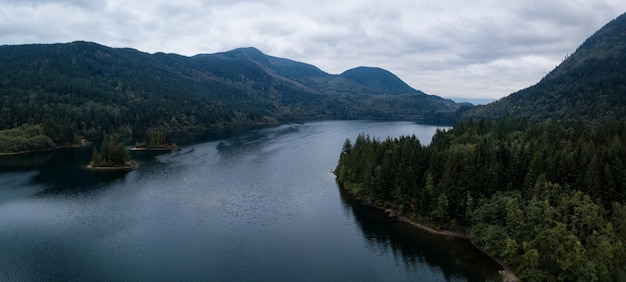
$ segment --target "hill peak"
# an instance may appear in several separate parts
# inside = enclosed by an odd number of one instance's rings
[[[471,110],[465,116],[472,116],[491,117],[516,116],[536,120],[551,119],[560,120],[564,119],[577,120],[599,121],[607,118],[622,119],[626,116],[626,44],[626,14],[623,14],[605,25],[582,43],[575,52],[549,73],[538,83],[530,87],[512,94],[494,103]]]
[[[252,55],[265,55],[263,52],[258,49],[254,47],[239,47],[241,48],[236,48],[226,52],[226,53],[230,53],[234,54],[241,53]]]
[[[369,87],[381,89],[386,89],[387,94],[397,95],[398,94],[424,94],[424,93],[411,87],[394,74],[384,69],[377,67],[371,67],[362,66],[350,69],[340,74],[340,76],[354,81],[362,85],[365,85]]]
[[[570,56],[561,64],[546,76],[544,79],[552,79],[561,75],[565,75],[580,66],[587,63],[593,63],[593,61],[604,60],[611,65],[622,64],[619,58],[623,58],[626,53],[626,13],[608,23],[583,42],[577,49],[575,53]]]

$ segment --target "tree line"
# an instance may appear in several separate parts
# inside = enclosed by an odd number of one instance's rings
[[[281,67],[269,63],[269,57],[259,52],[254,59],[234,54],[219,54],[190,57],[164,54],[151,55],[134,50],[110,48],[87,42],[76,42],[67,44],[0,46],[0,130],[20,127],[24,124],[39,125],[44,129],[44,133],[58,145],[77,145],[81,139],[102,140],[105,135],[140,136],[148,129],[173,130],[191,130],[321,119],[423,119],[439,122],[451,122],[456,105],[448,101],[417,93],[401,95],[369,95],[361,93],[385,93],[385,89],[360,84],[364,91],[344,93],[327,92],[332,85],[311,79],[311,75],[324,77],[324,82],[332,78],[347,85],[343,88],[352,89],[355,82],[326,74],[314,67],[295,62]],[[263,64],[287,76],[277,79],[276,74],[258,64]]]
[[[162,148],[168,149],[175,148],[176,144],[172,141],[170,136],[166,132],[152,129],[147,129],[144,135],[144,141],[140,142],[136,142],[135,148],[154,149],[164,149]]]
[[[429,146],[423,146],[415,136],[392,137],[383,141],[361,134],[353,142],[348,139],[344,144],[335,173],[342,186],[367,204],[392,209],[398,214],[439,229],[447,229],[467,234],[474,243],[491,255],[502,260],[515,271],[522,280],[549,280],[624,281],[626,277],[626,148],[626,122],[608,119],[594,126],[580,121],[566,122],[550,121],[534,123],[512,118],[496,121],[462,121],[449,131],[438,130]]]
[[[41,126],[37,125],[24,124],[16,128],[0,130],[0,153],[10,153],[25,152],[54,149],[57,146],[51,138],[45,135],[45,132]]]
[[[93,149],[92,158],[90,162],[90,166],[94,168],[97,167],[128,167],[133,165],[130,153],[116,135],[112,135],[110,136],[106,136],[101,145],[100,152],[95,148]]]

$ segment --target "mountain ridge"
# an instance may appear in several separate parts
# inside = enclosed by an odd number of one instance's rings
[[[608,23],[593,34],[580,45],[576,51],[534,85],[511,94],[496,102],[468,109],[461,115],[465,118],[499,118],[511,116],[533,120],[571,120],[598,121],[608,118],[621,118],[626,117],[626,14],[622,14]]]
[[[340,76],[354,81],[358,83],[379,91],[389,91],[385,94],[391,95],[406,94],[426,94],[423,92],[415,89],[411,87],[394,74],[384,69],[376,67],[369,67],[361,66],[347,70],[340,74]]]
[[[327,119],[399,119],[450,124],[453,113],[461,106],[451,100],[429,95],[409,87],[402,92],[387,85],[406,84],[394,75],[379,78],[376,87],[365,85],[363,80],[355,80],[327,73],[313,65],[268,55],[253,47],[233,49],[225,52],[187,56],[159,52],[151,54],[130,48],[112,48],[94,42],[77,41],[69,43],[13,45],[0,45],[0,129],[18,128],[23,124],[43,125],[44,132],[48,130],[57,144],[73,143],[80,138],[101,138],[104,134],[117,133],[126,135],[140,133],[150,128],[177,130],[217,128],[254,124]]]

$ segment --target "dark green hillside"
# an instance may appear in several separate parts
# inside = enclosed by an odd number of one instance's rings
[[[395,214],[438,228],[456,231],[466,235],[487,253],[505,263],[524,281],[626,281],[626,15],[622,15],[605,26],[584,42],[577,51],[535,85],[489,105],[463,109],[459,112],[467,119],[459,122],[449,131],[438,131],[429,146],[423,146],[414,136],[379,141],[360,134],[355,141],[345,140],[335,173],[345,189],[370,205],[393,210]]]
[[[435,228],[457,231],[468,235],[472,241],[490,255],[503,261],[524,281],[625,281],[626,277],[626,127],[626,121],[604,121],[596,127],[577,122],[522,122],[510,118],[495,122],[459,122],[451,131],[437,131],[430,146],[424,146],[413,136],[380,141],[364,135],[358,136],[354,142],[346,139],[335,172],[338,180],[345,189],[368,204],[391,210],[396,214]]]
[[[361,84],[367,82],[350,80],[337,75],[330,75],[311,65],[266,55],[254,48],[243,48],[221,53],[200,55],[190,57],[163,53],[149,54],[126,48],[112,48],[89,42],[75,42],[66,44],[43,44],[0,46],[0,130],[20,127],[24,124],[39,125],[55,144],[62,145],[74,144],[82,138],[101,138],[106,134],[116,133],[121,135],[142,134],[146,129],[157,128],[167,130],[201,129],[262,123],[274,123],[299,120],[328,119],[403,119],[429,121],[449,121],[451,115],[459,106],[452,101],[414,91],[395,97],[380,94],[395,93],[392,86],[380,85],[373,87]],[[328,91],[332,83],[341,86],[339,91]]]
[[[609,117],[621,118],[626,117],[626,13],[610,22],[585,41],[572,55],[535,85],[510,95],[497,102],[484,106],[475,108],[465,113],[465,117],[480,117],[499,118],[505,116],[525,117],[533,120],[556,119],[580,119],[590,121],[603,119]]]
[[[358,67],[346,71],[339,76],[355,82],[363,86],[367,87],[366,89],[373,92],[367,94],[386,94],[390,95],[407,94],[425,94],[422,92],[412,88],[392,73],[384,69],[371,67]]]
[[[266,55],[257,49],[252,47],[241,48],[223,53],[224,56],[229,56],[235,58],[246,58],[257,63],[261,66],[265,68],[268,72],[278,76],[282,76],[296,81],[303,82],[313,78],[324,78],[329,75],[316,67],[312,65],[283,58],[280,58]]]
[[[175,128],[220,126],[235,122],[243,115],[257,113],[261,107],[247,105],[250,98],[243,90],[202,76],[195,77],[193,69],[188,66],[189,58],[164,54],[151,55],[131,49],[114,49],[92,43],[76,42],[67,44],[11,46],[0,46],[0,82],[1,128],[11,128],[25,123],[40,124],[46,121],[80,135],[90,136],[113,131],[128,132],[158,126]],[[74,139],[57,140],[57,136],[51,136],[59,144],[70,142]],[[228,103],[230,107],[220,107],[219,103]]]

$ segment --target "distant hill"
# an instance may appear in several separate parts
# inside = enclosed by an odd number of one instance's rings
[[[468,103],[474,105],[485,105],[493,102],[497,100],[498,99],[492,98],[479,98],[459,97],[444,97],[454,101],[457,103]]]
[[[479,117],[498,118],[506,116],[524,117],[533,120],[543,120],[548,119],[559,120],[568,119],[573,120],[596,121],[608,118],[614,118],[618,119],[626,117],[626,13],[607,24],[590,37],[570,56],[535,85],[512,94],[496,102],[485,106],[472,108],[464,113],[464,117]]]
[[[358,67],[345,71],[339,76],[359,85],[361,90],[369,92],[368,94],[378,95],[383,94],[389,95],[410,94],[419,94],[424,95],[424,93],[411,87],[391,72],[380,68],[370,67]]]
[[[40,44],[0,46],[0,129],[16,128],[26,123],[40,125],[55,142],[70,143],[81,137],[95,137],[112,132],[127,134],[143,132],[146,128],[183,129],[220,128],[226,126],[322,119],[405,119],[437,122],[450,121],[451,114],[461,106],[450,100],[425,94],[412,88],[388,71],[376,68],[357,68],[338,75],[331,75],[312,65],[267,55],[254,48],[241,48],[214,54],[203,54],[190,57],[163,53],[150,54],[127,48],[112,48],[89,42],[80,41],[64,44]]]

